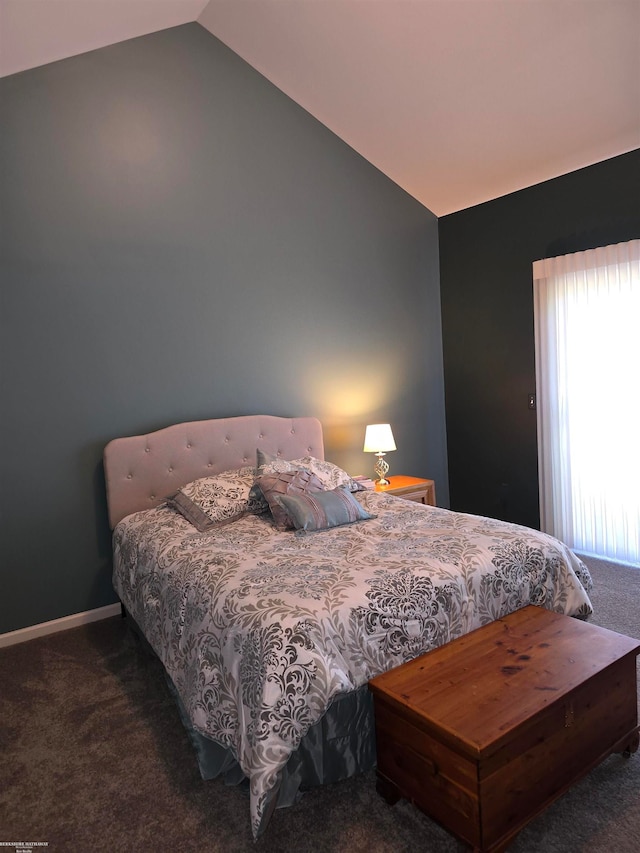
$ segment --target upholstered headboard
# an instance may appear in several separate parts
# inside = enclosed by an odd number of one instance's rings
[[[248,465],[255,465],[257,448],[292,460],[307,455],[325,459],[321,424],[316,418],[308,417],[292,419],[265,415],[255,415],[184,423],[171,426],[145,435],[114,439],[104,449],[104,462],[109,518],[111,529],[126,515],[159,505],[168,496],[192,480]]]

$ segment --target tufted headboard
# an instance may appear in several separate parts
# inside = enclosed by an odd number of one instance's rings
[[[324,460],[324,449],[321,423],[314,417],[287,418],[265,415],[253,415],[178,424],[144,435],[114,439],[104,449],[104,462],[109,520],[112,530],[122,518],[132,513],[159,505],[166,497],[193,480],[224,471],[255,464],[257,447],[290,460],[308,455]]]

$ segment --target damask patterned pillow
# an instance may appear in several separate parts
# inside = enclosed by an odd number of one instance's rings
[[[325,489],[329,490],[345,484],[350,491],[359,491],[362,487],[355,481],[342,469],[333,463],[310,456],[306,456],[295,460],[272,459],[262,466],[262,474],[280,473],[303,469],[314,473],[321,481]]]
[[[279,529],[283,530],[293,528],[293,522],[277,500],[278,495],[297,494],[303,494],[310,491],[323,491],[323,485],[319,478],[311,472],[303,469],[286,472],[277,472],[260,476],[256,479],[255,484],[260,490],[269,504],[275,525]]]
[[[246,467],[231,471],[226,471],[210,477],[201,478],[186,485],[167,499],[167,505],[178,511],[201,532],[232,522],[248,513],[262,513],[268,510],[268,504],[262,496],[250,497],[250,491],[254,482],[255,472],[253,467]]]
[[[348,487],[344,485],[332,490],[301,494],[277,495],[275,499],[279,502],[290,517],[297,532],[308,532],[324,530],[373,518],[358,502],[349,491]]]

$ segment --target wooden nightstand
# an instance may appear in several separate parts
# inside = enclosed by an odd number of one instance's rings
[[[435,488],[435,484],[433,480],[400,475],[389,476],[390,485],[386,486],[376,486],[375,491],[389,493],[410,500],[432,506],[436,506]]]

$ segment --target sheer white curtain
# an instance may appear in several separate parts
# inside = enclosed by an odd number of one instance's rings
[[[640,564],[640,240],[623,243],[533,263],[539,472],[542,528],[581,553],[597,555],[621,562]]]

